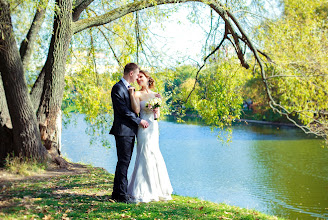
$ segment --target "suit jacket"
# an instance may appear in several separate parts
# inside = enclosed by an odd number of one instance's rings
[[[132,109],[131,104],[130,96],[128,90],[121,80],[113,86],[111,93],[112,102],[114,111],[114,120],[113,125],[110,131],[110,134],[121,136],[135,136],[137,133],[139,123],[140,125],[141,120],[136,113],[134,113]]]

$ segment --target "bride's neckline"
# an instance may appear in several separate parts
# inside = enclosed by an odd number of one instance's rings
[[[151,90],[145,89],[143,90],[139,90],[142,92],[147,92],[145,93],[150,94],[149,90],[150,91]]]
[[[146,100],[140,100],[140,102],[145,101],[146,102],[156,97],[151,97]]]

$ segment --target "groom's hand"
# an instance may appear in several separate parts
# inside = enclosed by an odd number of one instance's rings
[[[135,87],[132,87],[132,86],[128,88],[130,95],[134,95],[135,89]]]
[[[149,125],[149,124],[146,120],[142,119],[140,123],[141,124],[143,128],[147,128]]]

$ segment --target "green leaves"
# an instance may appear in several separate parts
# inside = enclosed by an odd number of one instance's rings
[[[328,32],[326,12],[323,9],[327,8],[327,2],[318,0],[312,1],[288,0],[284,0],[284,12],[282,17],[273,21],[264,23],[261,27],[262,29],[259,39],[262,43],[266,51],[271,51],[271,57],[275,63],[267,66],[268,81],[273,98],[278,105],[274,106],[283,113],[288,113],[290,117],[297,118],[298,124],[303,126],[304,130],[314,133],[322,137],[327,137],[328,131],[328,119],[326,113],[328,106],[328,67],[327,63],[328,43]]]

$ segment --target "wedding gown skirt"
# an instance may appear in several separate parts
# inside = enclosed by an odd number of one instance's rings
[[[171,195],[173,191],[168,174],[166,166],[159,147],[159,132],[157,120],[154,120],[154,113],[145,107],[145,102],[141,100],[141,108],[140,117],[149,122],[149,127],[144,129],[139,125],[137,139],[137,154],[133,173],[129,181],[128,189],[128,193],[136,203],[137,202],[164,201],[172,199]]]

